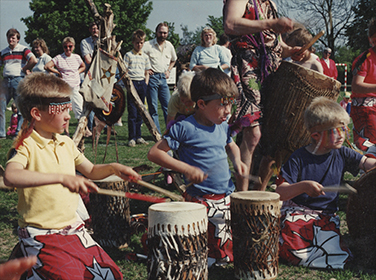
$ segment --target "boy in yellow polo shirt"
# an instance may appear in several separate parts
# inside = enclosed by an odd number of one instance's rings
[[[25,256],[38,255],[38,261],[28,273],[28,279],[93,279],[94,275],[101,274],[113,275],[109,279],[123,279],[120,269],[86,231],[83,222],[75,215],[79,198],[79,192],[97,191],[97,186],[88,179],[99,180],[114,174],[127,180],[128,176],[141,177],[129,167],[117,163],[94,165],[79,151],[69,137],[60,135],[66,127],[70,118],[71,101],[70,100],[71,90],[68,84],[53,75],[34,73],[26,77],[20,84],[18,88],[19,93],[18,106],[25,120],[21,131],[15,142],[15,152],[7,163],[4,179],[6,185],[17,188],[19,198],[18,205],[18,211],[21,216],[18,231],[22,252]],[[86,177],[76,176],[77,170]]]

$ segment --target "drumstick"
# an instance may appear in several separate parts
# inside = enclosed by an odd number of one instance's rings
[[[323,30],[321,31],[314,37],[312,39],[309,43],[303,46],[296,54],[296,55],[300,55],[301,54],[309,48],[323,35],[324,35],[325,31]]]
[[[138,184],[146,187],[150,189],[158,192],[165,195],[175,201],[184,201],[184,198],[181,196],[171,192],[159,187],[141,180],[131,180],[134,182]]]
[[[103,195],[114,196],[125,197],[131,199],[141,200],[156,203],[167,202],[171,201],[170,199],[155,197],[156,196],[151,196],[134,193],[125,192],[99,188],[97,193]]]
[[[323,191],[326,192],[335,192],[348,193],[352,194],[357,193],[357,190],[346,183],[345,185],[335,186],[329,186],[323,187]]]

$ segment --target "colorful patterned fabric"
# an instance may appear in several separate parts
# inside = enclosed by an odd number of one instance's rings
[[[260,89],[263,81],[269,73],[275,71],[280,66],[282,49],[278,39],[279,34],[275,33],[271,30],[266,30],[260,33],[236,37],[232,40],[231,49],[233,55],[231,63],[232,76],[239,90],[239,96],[237,100],[237,108],[234,121],[248,114],[252,115],[262,110]],[[269,0],[249,0],[246,7],[246,11],[244,17],[251,20],[275,19],[277,16],[275,8]],[[258,124],[258,118],[250,125],[254,126]],[[257,7],[255,9],[255,2]],[[226,4],[226,0],[223,2]]]
[[[220,195],[206,195],[202,197],[193,197],[185,193],[183,195],[186,201],[199,203],[206,206],[207,210],[208,220],[208,257],[213,258],[219,260],[224,258],[227,256],[232,263],[233,261],[233,246],[231,225],[230,202],[230,196]]]
[[[370,147],[376,144],[376,92],[372,93],[362,94],[353,91],[351,96],[352,100],[351,111],[350,115],[353,121],[354,126],[353,127],[354,142],[359,149],[365,151]],[[352,70],[354,76],[358,75],[364,78],[364,82],[370,84],[376,84],[376,52],[371,48],[360,55],[354,60]]]
[[[351,109],[351,115],[353,122],[353,132],[354,142],[358,148],[366,152],[368,148],[376,144],[376,106],[355,106],[353,101]]]
[[[60,230],[45,230],[29,227],[19,229],[19,235],[22,253],[25,256],[37,255],[38,259],[37,263],[28,271],[27,280],[61,279],[94,280],[104,279],[108,280],[117,279],[124,279],[119,269],[113,261],[95,241],[91,237],[86,231],[82,223],[78,222],[73,225]]]
[[[281,210],[281,229],[279,253],[281,261],[284,261],[294,265],[298,265],[315,268],[342,269],[347,261],[349,261],[352,257],[350,250],[342,245],[339,228],[340,224],[339,217],[335,214],[328,214],[323,211],[313,210],[303,206],[295,204],[291,201],[286,201]]]

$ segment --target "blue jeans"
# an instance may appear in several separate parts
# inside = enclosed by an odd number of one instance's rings
[[[136,140],[141,137],[141,133],[142,115],[138,112],[137,107],[135,103],[131,97],[131,93],[128,93],[127,96],[128,121],[128,130],[129,140]],[[144,104],[147,89],[147,85],[144,80],[140,81],[132,81],[135,88],[139,96]]]
[[[1,85],[2,89],[0,95],[0,137],[6,137],[6,118],[5,114],[6,110],[8,104],[13,97],[14,101],[16,101],[17,97],[17,91],[16,91],[19,83],[22,79],[23,78],[19,76],[17,77],[8,77],[4,78]],[[19,109],[18,111],[18,123],[16,131],[16,135],[17,135],[20,129],[23,122],[23,119],[21,115]]]
[[[149,112],[159,132],[161,132],[160,127],[158,116],[158,99],[160,102],[164,117],[165,123],[167,116],[167,109],[170,98],[170,92],[164,73],[155,73],[149,77],[149,82],[147,90],[147,100],[148,104]]]

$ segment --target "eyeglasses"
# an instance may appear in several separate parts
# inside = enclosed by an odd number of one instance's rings
[[[204,96],[200,98],[201,100],[205,101],[209,101],[219,99],[221,100],[221,106],[226,106],[230,104],[232,105],[235,104],[235,97],[231,96],[230,97],[226,96],[226,97],[219,95],[221,94],[216,93],[208,96]]]
[[[64,49],[68,49],[69,48],[70,49],[74,47],[73,45],[64,45],[63,47]]]

